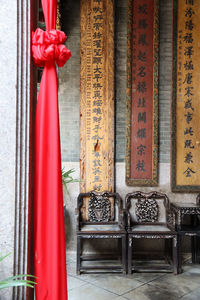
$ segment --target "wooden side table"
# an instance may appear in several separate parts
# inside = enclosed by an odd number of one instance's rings
[[[178,259],[178,273],[182,273],[181,253],[182,236],[190,236],[191,238],[191,242],[192,262],[195,263],[200,263],[200,201],[200,197],[198,194],[196,204],[194,203],[171,203],[171,208],[174,212],[175,214],[176,228],[178,235],[177,243]],[[190,224],[186,225],[185,225],[183,220],[186,215],[190,215]]]

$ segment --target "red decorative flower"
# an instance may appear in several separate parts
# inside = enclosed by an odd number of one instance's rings
[[[66,47],[66,46],[62,44],[65,42],[67,37],[63,31],[55,30],[45,31],[41,30],[43,29],[37,28],[35,32],[32,32],[32,57],[33,55],[34,62],[38,67],[42,67],[47,63],[55,61],[58,66],[58,67],[62,67],[71,56],[71,52]]]

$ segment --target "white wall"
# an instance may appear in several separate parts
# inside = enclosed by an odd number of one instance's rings
[[[12,0],[8,1],[0,0],[0,70],[1,74],[0,95],[0,254],[5,254],[11,252],[10,256],[0,263],[0,279],[10,275],[12,273],[14,249],[13,250],[14,242],[14,225],[15,193],[15,173],[16,139],[16,82],[17,78],[16,73],[17,60],[16,62],[17,52],[17,0]],[[11,298],[10,290],[0,292],[0,298],[6,297],[6,295]]]

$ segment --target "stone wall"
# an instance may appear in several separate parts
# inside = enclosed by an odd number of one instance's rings
[[[71,0],[62,2],[62,17],[63,29],[68,36],[66,44],[72,53],[72,57],[64,67],[59,70],[59,91],[60,113],[61,129],[62,161],[79,161],[79,114],[80,92],[80,0]],[[160,143],[159,160],[162,163],[170,163],[170,112],[171,90],[171,62],[172,56],[171,23],[172,1],[160,0],[160,37],[159,84],[159,145]],[[127,32],[127,0],[115,0],[115,98],[116,120],[116,162],[124,162],[125,144],[125,119],[126,97],[126,54]]]
[[[59,91],[60,113],[62,157],[63,165],[67,169],[72,168],[76,169],[75,178],[79,178],[79,108],[80,94],[79,90],[80,86],[80,56],[79,52],[80,40],[80,7],[79,0],[68,0],[65,4],[64,0],[62,5],[63,19],[63,29],[68,36],[67,46],[72,52],[72,57],[65,66],[59,70]],[[166,192],[172,201],[195,201],[196,194],[176,194],[171,192],[170,181],[170,117],[171,95],[171,75],[172,45],[171,27],[172,25],[172,1],[160,0],[160,34],[159,39],[160,43],[159,60],[159,186],[156,188],[146,187],[141,190],[148,191],[154,190]],[[124,197],[129,192],[142,189],[137,187],[128,187],[125,183],[125,165],[124,161],[125,147],[125,126],[126,92],[126,63],[127,23],[127,0],[115,0],[115,108],[116,112],[115,139],[116,164],[115,173],[116,190]],[[75,250],[75,221],[74,210],[76,206],[76,198],[79,192],[79,183],[74,183],[69,186],[69,194],[65,194],[66,213],[67,244],[67,248],[71,250]]]
[[[32,150],[33,138],[33,119],[36,96],[36,70],[31,63],[30,46],[31,32],[36,26],[36,21],[37,5],[36,1],[26,0],[11,0],[5,2],[1,1],[0,20],[1,24],[0,29],[1,42],[0,45],[0,68],[2,76],[0,90],[0,109],[1,113],[0,124],[0,187],[1,195],[0,199],[1,203],[0,218],[0,257],[9,254],[1,263],[0,272],[0,279],[2,280],[16,274],[34,274],[27,262],[28,260],[33,261],[33,256],[30,250],[31,235],[27,235],[31,225],[32,205],[32,178],[33,156]],[[0,299],[25,299],[25,296],[32,293],[28,291],[26,294],[26,288],[22,287],[1,290]]]
[[[80,134],[79,130],[80,102],[80,1],[74,0],[61,2],[62,18],[63,29],[67,35],[67,39],[66,46],[71,50],[72,56],[68,62],[66,63],[64,67],[59,69],[59,95],[60,117],[61,137],[62,161],[74,162],[79,161],[80,151]]]

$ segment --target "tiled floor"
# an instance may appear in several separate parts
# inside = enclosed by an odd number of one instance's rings
[[[122,300],[126,299],[133,300],[175,300],[179,299],[186,300],[200,300],[200,265],[188,264],[184,266],[184,272],[177,276],[167,273],[136,273],[131,275],[111,274],[84,274],[77,276],[76,273],[76,262],[74,256],[70,255],[67,260],[68,282],[68,300]]]

